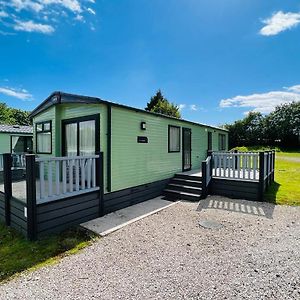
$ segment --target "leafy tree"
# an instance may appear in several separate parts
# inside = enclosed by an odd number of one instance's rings
[[[31,121],[29,117],[30,112],[8,107],[5,103],[0,103],[0,124],[5,124],[16,125],[14,124],[23,125],[30,125]]]
[[[250,112],[244,119],[235,121],[234,123],[225,125],[225,128],[229,130],[230,145],[231,147],[240,146],[271,145],[280,145],[285,147],[298,146],[300,145],[300,102],[291,102],[293,103],[284,104],[277,106],[273,112],[266,116],[259,113]]]
[[[12,119],[14,123],[14,124],[25,125],[31,125],[31,121],[29,117],[30,112],[21,110],[19,109],[11,109],[11,110],[10,114]]]
[[[0,124],[6,124],[9,119],[9,110],[6,104],[4,103],[0,103]]]
[[[263,126],[263,122],[264,118],[261,113],[257,112],[250,112],[244,119],[235,121],[233,124],[229,124],[225,125],[225,129],[229,130],[230,144],[231,147],[246,145],[244,146],[252,145],[256,145],[261,143],[263,139],[265,139],[264,135]]]
[[[171,116],[178,118],[181,118],[181,113],[180,115],[179,107],[175,104],[169,102],[163,95],[161,91],[162,90],[158,90],[155,95],[151,98],[149,103],[148,101],[146,108],[144,110]]]
[[[275,111],[269,114],[265,119],[265,131],[269,137],[275,140],[281,140],[282,144],[286,146],[295,146],[300,140],[300,102],[293,102],[289,104],[284,104],[276,107]]]

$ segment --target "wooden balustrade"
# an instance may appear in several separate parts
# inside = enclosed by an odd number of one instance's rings
[[[94,191],[99,189],[96,183],[96,161],[99,157],[99,155],[92,155],[90,156],[58,157],[36,158],[37,168],[37,202],[44,202],[67,197],[74,196],[84,193]]]

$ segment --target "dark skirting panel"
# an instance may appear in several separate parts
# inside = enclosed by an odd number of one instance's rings
[[[126,207],[148,200],[160,196],[168,183],[170,179],[163,180],[134,187],[129,188],[114,192],[106,194],[104,194],[104,213],[106,214]]]
[[[51,233],[56,233],[62,231],[67,228],[73,226],[98,217],[99,215],[99,192],[93,192],[85,194],[76,196],[68,198],[50,202],[37,205],[37,233],[38,237],[44,236]]]
[[[27,236],[27,217],[25,216],[26,212],[26,204],[18,199],[12,198],[10,200],[10,219],[11,221],[10,226],[15,229],[22,233],[23,235]]]
[[[219,195],[226,196],[231,198],[251,200],[254,201],[259,201],[259,182],[243,181],[239,179],[240,180],[227,179],[213,178],[211,182],[210,190],[211,194],[215,195]]]

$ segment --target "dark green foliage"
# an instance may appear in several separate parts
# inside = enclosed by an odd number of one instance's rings
[[[265,116],[259,113],[250,112],[244,119],[236,121],[232,124],[225,125],[225,128],[229,130],[230,143],[230,147],[257,145],[266,145],[290,147],[296,147],[300,145],[300,103],[293,102],[289,104],[284,104],[276,107],[275,111]]]
[[[158,90],[155,95],[151,97],[150,102],[147,103],[147,107],[144,109],[147,111],[158,113],[179,118],[181,118],[181,115],[179,111],[179,107],[175,104],[171,103],[165,98],[164,97],[161,91],[162,90]]]
[[[14,124],[23,125],[31,125],[31,121],[29,117],[30,112],[8,107],[5,103],[0,103],[0,124],[7,124],[16,125]]]

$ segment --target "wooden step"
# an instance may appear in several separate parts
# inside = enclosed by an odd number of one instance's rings
[[[180,184],[177,184],[172,182],[168,184],[167,189],[176,190],[189,193],[201,195],[202,191],[202,188],[198,186],[192,186]]]
[[[188,175],[182,174],[175,174],[175,178],[187,179],[188,180],[201,181],[202,179],[202,175],[201,177],[199,176]]]
[[[172,178],[170,182],[171,183],[185,185],[187,186],[202,187],[202,182],[197,180],[198,181],[188,179],[176,178]]]
[[[179,199],[193,201],[198,201],[200,200],[200,196],[199,194],[191,193],[184,192],[172,189],[165,189],[163,193],[167,198],[169,197],[172,199]]]

